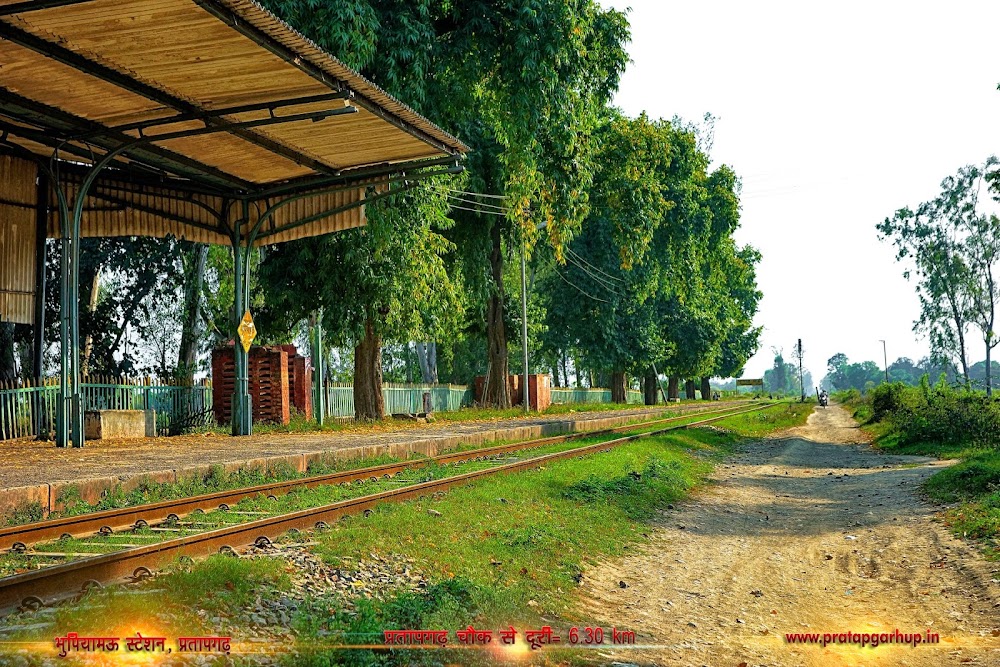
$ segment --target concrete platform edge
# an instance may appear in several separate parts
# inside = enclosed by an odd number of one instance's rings
[[[279,465],[288,466],[303,474],[312,463],[365,459],[386,455],[402,458],[415,454],[434,456],[456,447],[470,444],[484,446],[503,440],[521,440],[558,435],[569,432],[583,432],[600,430],[635,421],[640,415],[632,414],[619,417],[587,418],[555,421],[546,424],[479,431],[467,434],[420,438],[406,443],[369,444],[321,451],[299,452],[224,462],[220,464],[202,464],[170,470],[151,471],[135,475],[107,476],[69,480],[59,480],[35,485],[0,488],[0,516],[10,517],[12,513],[40,506],[43,518],[52,512],[64,509],[67,503],[80,500],[93,504],[118,488],[129,491],[145,483],[174,483],[180,480],[207,475],[215,465],[230,473],[247,468],[263,468]],[[650,410],[648,414],[653,416],[665,410]]]

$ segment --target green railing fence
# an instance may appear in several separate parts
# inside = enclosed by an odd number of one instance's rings
[[[395,384],[386,382],[382,389],[386,415],[424,413],[423,398],[424,393],[430,394],[431,412],[456,411],[463,407],[472,406],[474,398],[472,387],[462,385]],[[334,417],[353,417],[355,413],[353,395],[353,386],[349,383],[331,383],[326,385],[326,403],[328,415]]]
[[[206,381],[194,384],[162,384],[149,379],[105,378],[85,378],[81,386],[84,410],[156,410],[157,432],[164,435],[174,433],[182,426],[190,426],[207,423],[210,418],[212,403],[212,385]],[[0,440],[46,436],[54,429],[59,392],[58,380],[46,379],[41,381],[20,381],[16,384],[0,383]]]
[[[603,388],[551,388],[551,395],[552,403],[611,403],[611,390]],[[644,401],[643,392],[630,389],[627,393],[627,404],[642,404]]]
[[[101,378],[86,378],[82,390],[85,410],[155,410],[157,414],[157,430],[160,435],[176,434],[184,428],[212,423],[212,386],[207,380],[191,385],[163,383],[149,379]],[[54,428],[59,389],[56,378],[42,381],[19,381],[16,385],[0,383],[0,440],[48,436]],[[405,413],[411,414],[424,412],[424,393],[429,394],[431,412],[456,411],[474,404],[473,386],[457,385],[395,384],[387,383],[382,386],[386,415]],[[354,414],[353,389],[351,383],[330,383],[325,386],[327,412],[330,417],[352,418]],[[611,403],[611,390],[598,388],[551,388],[552,403]],[[643,404],[642,392],[629,389],[627,403]]]

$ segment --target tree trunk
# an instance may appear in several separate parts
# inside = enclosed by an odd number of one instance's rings
[[[992,399],[992,373],[991,360],[992,344],[991,336],[987,335],[985,366],[986,373],[985,377],[986,385],[986,393],[987,399]]]
[[[16,360],[14,346],[15,324],[12,322],[6,322],[0,321],[0,382],[7,383],[13,383],[17,378]]]
[[[436,359],[436,342],[418,342],[414,344],[417,355],[421,371],[422,382],[425,384],[438,384],[438,373]]]
[[[430,375],[427,356],[427,351],[426,344],[421,342],[415,342],[414,346],[421,372],[421,379],[424,384],[430,384]]]
[[[181,337],[178,355],[177,372],[178,378],[189,383],[193,381],[198,359],[198,345],[201,333],[200,323],[201,297],[208,254],[208,245],[198,244],[183,256],[185,274],[184,279],[184,306]]]
[[[95,266],[93,275],[88,277],[91,285],[88,301],[87,312],[92,315],[95,312],[97,305],[99,293],[99,284],[101,267],[99,264]],[[86,376],[88,373],[90,360],[93,348],[93,333],[88,333],[85,337],[82,352],[82,357],[80,369],[81,376]]]
[[[564,382],[564,387],[570,387],[570,382],[568,373],[567,362],[567,354],[562,350],[561,357],[561,363],[562,371]]]
[[[436,342],[432,341],[427,343],[427,359],[430,381],[431,384],[438,384],[439,380],[436,349]]]
[[[701,396],[702,400],[711,400],[711,392],[710,377],[701,377]]]
[[[685,380],[685,390],[686,398],[693,401],[696,397],[695,390],[695,385],[694,381],[689,379],[690,380]]]
[[[627,377],[624,371],[614,370],[611,374],[611,402],[620,404],[627,403]]]
[[[960,357],[965,386],[967,390],[971,387],[970,375],[964,347],[964,333],[959,332],[960,350]]]
[[[668,379],[668,399],[672,400],[679,399],[679,377],[675,376],[670,376]]]
[[[15,323],[0,321],[0,390],[8,383],[13,383],[16,379],[17,374],[15,360],[14,345]],[[14,395],[0,392],[0,441],[14,436],[13,424],[2,416],[13,414]]]
[[[384,416],[384,404],[382,392],[382,342],[380,337],[374,333],[372,320],[366,320],[364,336],[354,350],[354,372],[353,389],[356,420],[382,420]]]
[[[643,390],[644,396],[644,405],[656,405],[658,402],[658,379],[651,369],[646,374],[644,378]]]
[[[559,368],[557,363],[552,366],[551,370],[553,377],[553,388],[557,388],[561,387],[560,382]]]
[[[501,223],[498,219],[493,224],[491,232],[492,244],[490,263],[493,284],[487,310],[487,324],[488,368],[483,395],[484,406],[499,408],[511,408],[511,399],[508,382],[509,369],[506,332],[503,319],[504,311],[503,260],[501,228]]]

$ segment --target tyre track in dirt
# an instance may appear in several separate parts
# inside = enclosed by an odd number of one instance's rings
[[[847,412],[837,405],[816,409],[806,425],[749,445],[716,469],[712,485],[678,508],[662,512],[651,530],[649,542],[635,554],[590,568],[581,583],[578,611],[605,624],[636,630],[641,648],[598,651],[602,661],[643,665],[774,666],[889,666],[1000,665],[1000,566],[986,562],[972,545],[953,538],[935,518],[937,507],[920,497],[919,484],[949,463],[921,457],[885,455],[871,448]],[[892,633],[896,628],[905,633],[929,631],[940,634],[940,644],[915,646],[886,644],[878,647],[799,645],[787,643],[785,633]]]

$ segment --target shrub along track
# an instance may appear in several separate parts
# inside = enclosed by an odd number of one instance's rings
[[[0,611],[34,608],[116,580],[139,581],[152,575],[152,570],[180,557],[203,556],[218,552],[235,555],[238,547],[253,545],[264,546],[287,532],[328,527],[328,522],[353,514],[368,514],[377,504],[423,497],[493,474],[516,472],[536,468],[557,460],[589,455],[646,437],[708,423],[775,405],[765,402],[751,407],[737,406],[627,425],[595,432],[583,432],[452,453],[424,459],[389,464],[157,503],[4,529],[0,535],[10,546],[8,554],[15,557],[41,557],[59,560],[59,564],[34,563],[39,569],[0,579]],[[229,505],[249,498],[272,497],[298,490],[334,485],[347,486],[367,481],[378,482],[433,465],[475,467],[480,468],[328,504],[252,520],[243,517],[270,512],[230,512]],[[153,540],[168,532],[186,532],[179,527],[182,514],[202,514],[206,508],[218,508],[227,516],[239,515],[236,523],[145,545],[115,543],[115,526],[131,529],[128,539],[155,531]],[[651,427],[655,428],[617,438],[504,463],[510,455],[579,439],[607,436]],[[84,533],[107,538],[105,546],[119,550],[94,556],[59,547],[73,542],[72,536]],[[59,536],[59,541],[48,544],[43,552],[32,551],[26,546]],[[712,416],[660,428],[656,426],[707,415]]]

